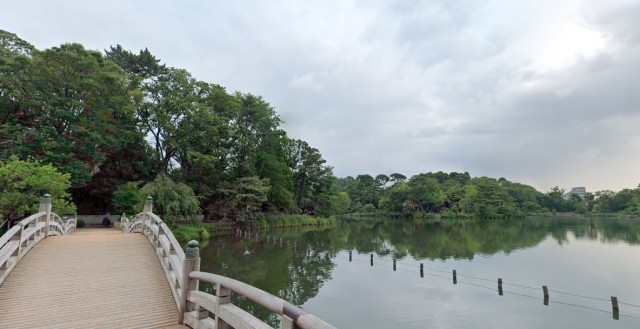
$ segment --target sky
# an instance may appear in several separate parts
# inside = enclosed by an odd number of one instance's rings
[[[0,28],[15,33],[41,50],[74,41],[89,49],[104,50],[117,43],[134,52],[146,48],[169,66],[186,69],[197,79],[222,85],[230,92],[238,91],[260,95],[277,110],[290,137],[304,140],[319,150],[338,177],[400,173],[409,176],[429,172],[469,172],[473,177],[486,176],[529,184],[544,192],[555,186],[567,189],[583,185],[588,191],[632,189],[640,184],[640,0],[483,0],[327,0],[234,1],[154,0],[42,0],[20,1],[1,0]]]

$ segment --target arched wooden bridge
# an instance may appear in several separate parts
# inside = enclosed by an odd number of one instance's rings
[[[282,328],[335,328],[322,320],[277,297],[254,287],[227,277],[199,271],[200,263],[198,243],[191,240],[185,253],[163,220],[152,212],[152,199],[147,199],[144,211],[130,220],[123,217],[120,225],[122,230],[110,229],[76,229],[76,219],[65,221],[52,212],[50,197],[44,196],[41,202],[39,212],[23,220],[0,237],[0,328],[258,328],[272,328],[230,302],[231,293],[239,294],[263,306],[281,317]],[[209,294],[198,289],[200,280],[216,285],[216,295]]]

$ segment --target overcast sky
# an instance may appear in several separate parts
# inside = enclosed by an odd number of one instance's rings
[[[338,177],[399,172],[409,176],[426,171],[468,171],[473,176],[503,177],[547,191],[555,185],[568,189],[584,185],[588,191],[637,187],[640,182],[640,0],[548,0],[528,1],[502,0],[290,1],[195,1],[121,0],[99,1],[76,0],[42,1],[3,1],[0,13],[0,26],[42,49],[76,41],[91,49],[103,50],[116,43],[135,52],[146,47],[169,66],[188,69],[199,80],[220,84],[228,89],[261,95],[278,110],[289,136],[305,140],[321,151]]]

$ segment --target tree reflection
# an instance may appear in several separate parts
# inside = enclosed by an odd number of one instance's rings
[[[540,218],[524,220],[454,220],[432,221],[427,220],[405,221],[379,220],[355,221],[343,221],[331,228],[309,228],[290,230],[275,230],[251,234],[251,238],[241,238],[230,236],[214,237],[202,251],[202,270],[223,275],[242,281],[266,291],[299,306],[317,295],[321,287],[330,279],[335,266],[334,259],[339,252],[349,250],[364,254],[374,253],[380,256],[390,256],[401,259],[409,256],[417,260],[473,259],[477,255],[489,256],[501,252],[507,254],[519,249],[534,247],[549,236],[559,244],[570,243],[569,232],[578,239],[600,240],[604,243],[625,242],[629,244],[640,244],[640,222],[627,220],[562,218]],[[234,303],[272,325],[277,327],[279,320],[267,310],[236,296]],[[203,285],[202,290],[212,291],[213,287]]]

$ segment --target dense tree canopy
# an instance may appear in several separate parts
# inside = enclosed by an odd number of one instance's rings
[[[331,213],[344,210],[347,199],[332,188],[335,178],[319,151],[303,141],[290,139],[280,127],[281,121],[274,108],[259,96],[241,92],[229,93],[221,86],[199,81],[185,70],[166,66],[147,49],[134,53],[118,45],[102,53],[85,49],[81,44],[66,44],[46,50],[38,50],[14,34],[0,30],[0,160],[14,156],[22,160],[30,157],[51,165],[70,177],[69,192],[81,213],[101,213],[107,211],[133,211],[140,202],[137,190],[141,186],[169,186],[169,181],[191,188],[206,218],[253,219],[256,212]]]
[[[14,221],[21,219],[27,215],[37,212],[40,199],[45,194],[51,195],[55,212],[61,215],[70,215],[75,213],[75,206],[70,201],[70,197],[66,191],[70,185],[70,175],[61,173],[51,165],[44,165],[36,161],[29,160],[25,161],[13,157],[7,161],[0,161],[0,214],[5,220]]]

